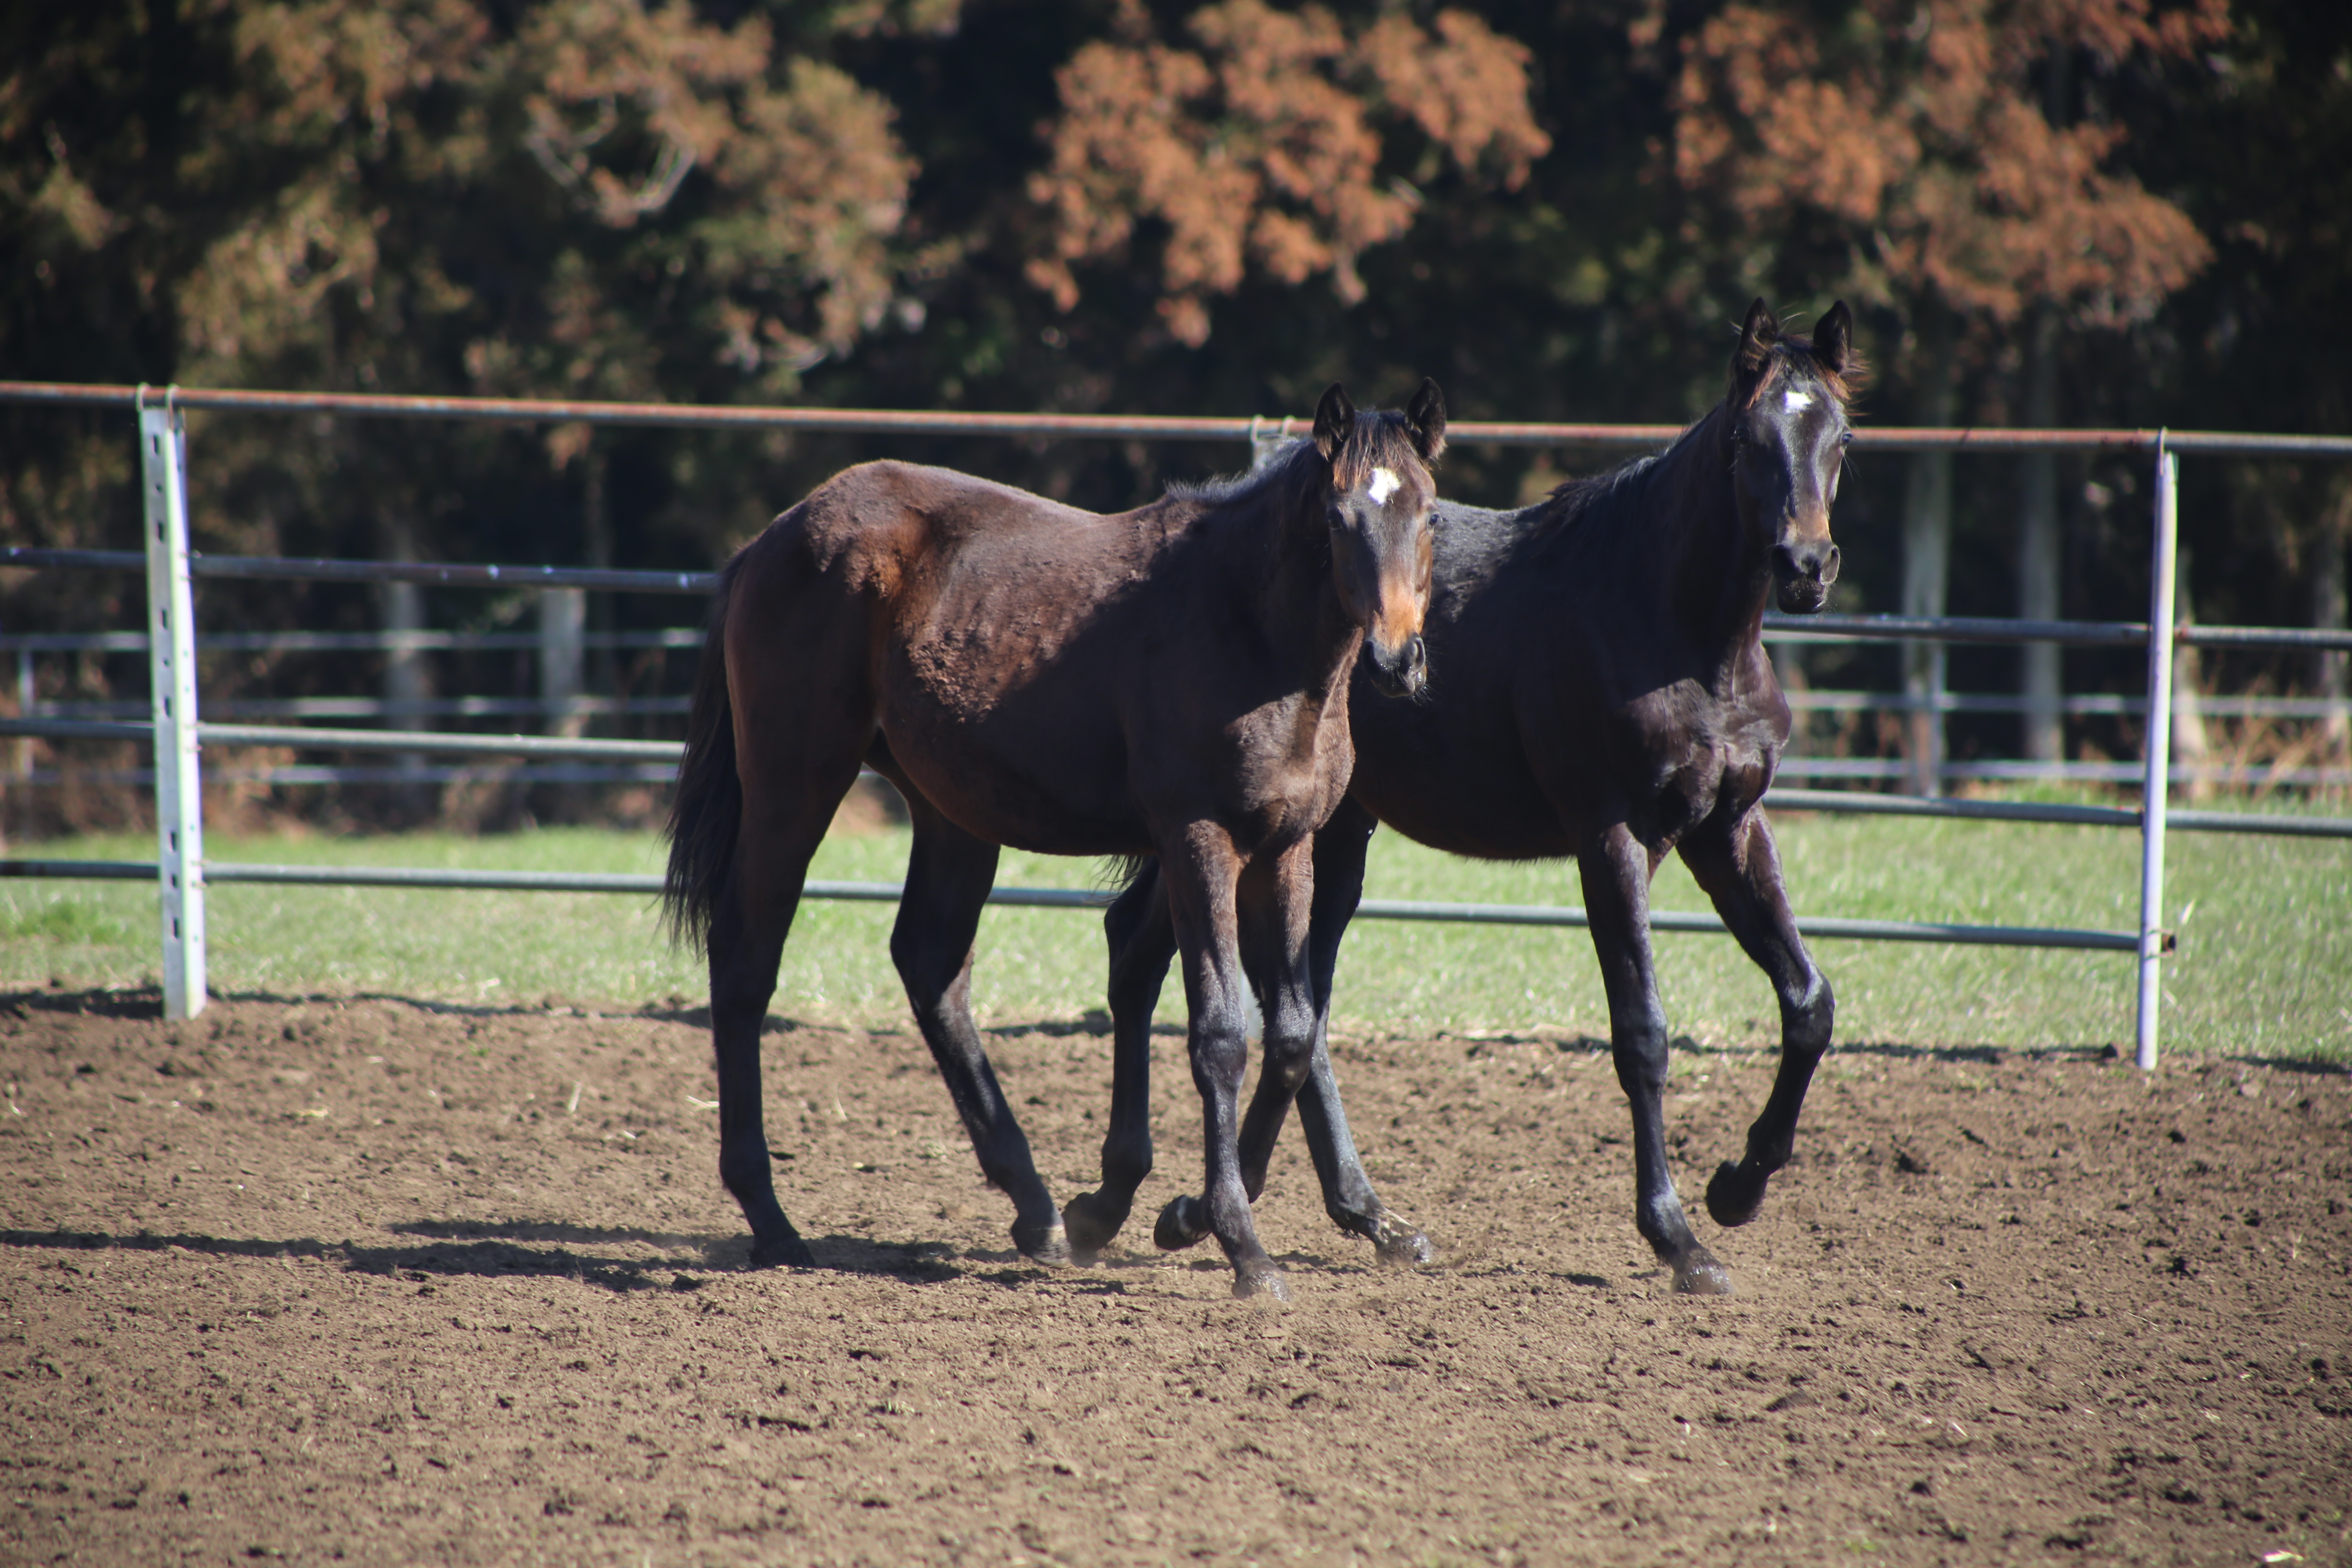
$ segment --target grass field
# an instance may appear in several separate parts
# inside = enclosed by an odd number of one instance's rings
[[[217,994],[381,994],[527,1005],[549,996],[625,1005],[705,994],[699,963],[662,941],[648,901],[628,897],[221,886],[209,894],[211,984]],[[2166,1047],[2352,1060],[2352,844],[2179,834],[2172,842],[2167,900],[2181,945],[2166,968]],[[1787,815],[1777,824],[1799,913],[2126,930],[2136,922],[2137,837],[2112,830]],[[1840,1040],[1998,1047],[2129,1043],[2134,968],[2128,956],[1823,940],[1816,951],[1838,992]],[[1361,921],[1344,949],[1335,1010],[1343,1030],[1404,1035],[1542,1028],[1605,1036],[1606,1006],[1583,932]],[[153,892],[133,883],[0,882],[0,984],[130,985],[152,981],[157,966]],[[652,835],[563,829],[491,837],[211,838],[215,859],[656,872],[662,847]],[[975,987],[984,1024],[1071,1019],[1102,1005],[1103,953],[1098,920],[1084,913],[993,909],[982,924]],[[896,1026],[907,1016],[886,949],[891,906],[810,903],[787,950],[775,1011],[814,1020]],[[1769,1044],[1778,1017],[1764,981],[1726,937],[1663,934],[1656,946],[1673,1029],[1710,1043]],[[1375,839],[1367,896],[1520,903],[1580,903],[1571,867],[1461,862],[1383,833]],[[832,837],[812,872],[820,879],[897,880],[908,849],[903,829]],[[1091,863],[1007,853],[999,885],[1087,886],[1098,872]],[[126,836],[40,846],[44,857],[152,858],[152,839]],[[1658,910],[1706,908],[1677,861],[1667,864],[1653,895]],[[1181,988],[1171,982],[1159,1016],[1181,1023]]]

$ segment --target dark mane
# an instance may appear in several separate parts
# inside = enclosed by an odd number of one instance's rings
[[[1304,455],[1313,453],[1312,441],[1301,437],[1285,444],[1262,466],[1242,473],[1197,480],[1170,480],[1163,489],[1169,499],[1199,500],[1213,505],[1241,500],[1288,478]]]
[[[1351,473],[1360,468],[1422,466],[1406,417],[1399,412],[1384,410],[1360,414],[1339,456],[1339,467]],[[1195,500],[1213,504],[1238,500],[1291,478],[1297,466],[1313,456],[1312,439],[1301,437],[1284,443],[1263,466],[1245,473],[1195,481],[1170,481],[1163,491],[1169,498]]]
[[[1632,458],[1600,474],[1567,479],[1555,487],[1540,506],[1545,509],[1543,522],[1548,531],[1570,527],[1598,510],[1627,483],[1683,449],[1724,410],[1722,403],[1685,427],[1664,450]],[[1853,353],[1843,374],[1830,372],[1812,356],[1811,337],[1789,335],[1771,346],[1769,372],[1758,378],[1751,403],[1771,386],[1794,379],[1819,384],[1848,410],[1864,383],[1868,368]]]

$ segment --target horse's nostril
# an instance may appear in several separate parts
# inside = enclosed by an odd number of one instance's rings
[[[1843,554],[1838,547],[1832,544],[1827,550],[1822,576],[1825,583],[1833,583],[1838,576]]]

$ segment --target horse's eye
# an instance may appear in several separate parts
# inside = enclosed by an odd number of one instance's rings
[[[1839,443],[1842,447],[1850,446],[1853,437],[1853,433],[1850,429],[1841,432],[1839,438]]]

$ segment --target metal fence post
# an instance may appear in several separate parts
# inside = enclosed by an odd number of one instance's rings
[[[189,562],[184,425],[173,388],[159,406],[150,405],[143,386],[137,400],[142,460],[144,541],[148,572],[151,681],[163,959],[163,1016],[168,1020],[188,1019],[202,1011],[206,1000],[203,855],[193,607]]]
[[[2176,589],[2178,460],[2161,430],[2158,431],[2149,640],[2148,700],[2142,823],[2143,836],[2136,1059],[2139,1069],[2152,1071],[2157,1062],[2163,942],[2162,911],[2166,818],[2168,781]]]

